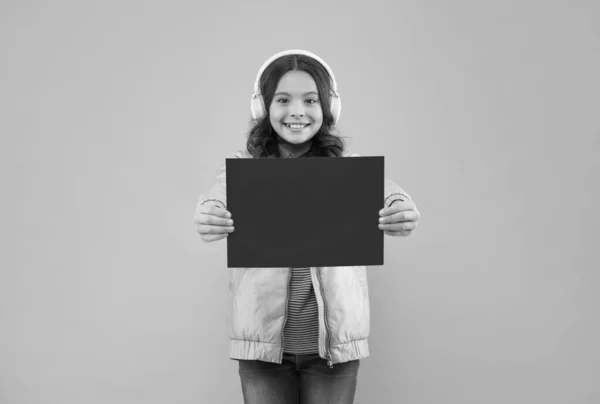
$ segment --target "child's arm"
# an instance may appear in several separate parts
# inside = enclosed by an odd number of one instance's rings
[[[400,202],[408,201],[412,201],[411,197],[391,179],[385,178],[384,181],[384,207],[389,207],[397,201],[402,201]]]
[[[206,203],[211,203],[223,209],[226,209],[226,165],[224,164],[218,168],[213,178],[211,185],[207,194],[201,194],[197,204],[196,209],[195,215],[196,217],[199,207]]]
[[[213,204],[223,209],[227,209],[226,176],[226,164],[222,164],[216,172],[213,179],[210,187],[208,193],[201,194],[196,207],[195,217],[197,215],[199,207],[207,203]],[[231,158],[236,158],[249,157],[248,153],[237,151]]]
[[[380,221],[379,228],[384,231],[384,234],[392,236],[409,236],[417,226],[420,214],[415,204],[407,193],[404,191],[391,180],[385,178],[385,192],[386,198],[384,203],[384,207],[380,212]]]
[[[384,234],[394,236],[408,236],[417,226],[417,222],[420,216],[415,203],[409,195],[391,179],[384,178],[384,195],[383,208],[380,212],[380,216],[383,220],[379,226],[380,229],[384,231]],[[360,157],[358,154],[354,153],[348,157]]]
[[[227,210],[226,189],[226,164],[220,166],[213,178],[212,183],[207,194],[201,194],[195,209],[194,218],[198,233],[202,236],[203,241],[208,242],[216,241],[227,237],[229,233],[234,232],[234,224],[230,214]],[[242,157],[243,152],[238,152],[233,155],[234,158]]]

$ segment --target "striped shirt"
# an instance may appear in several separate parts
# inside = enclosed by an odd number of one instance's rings
[[[284,329],[284,352],[294,354],[310,354],[319,352],[318,345],[318,336],[319,332],[318,323],[318,308],[310,272],[310,268],[292,268],[292,272],[289,287],[289,297],[287,311],[287,317]]]

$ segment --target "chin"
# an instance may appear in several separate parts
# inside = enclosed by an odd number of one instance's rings
[[[290,138],[282,137],[283,139],[289,143],[294,144],[302,144],[309,140],[311,138]]]

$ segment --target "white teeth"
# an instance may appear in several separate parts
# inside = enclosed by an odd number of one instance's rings
[[[301,124],[303,125],[297,124],[284,124],[288,127],[294,129],[301,129],[307,126],[309,125],[307,124]]]

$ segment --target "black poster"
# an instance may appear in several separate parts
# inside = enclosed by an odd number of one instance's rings
[[[227,210],[231,212],[235,229],[227,238],[227,267],[303,267],[383,265],[384,241],[383,231],[378,228],[379,212],[383,207],[384,191],[384,157],[379,156],[339,158],[331,157],[226,159]]]

